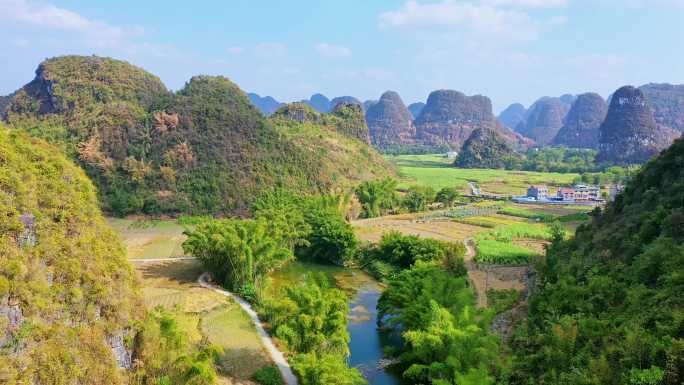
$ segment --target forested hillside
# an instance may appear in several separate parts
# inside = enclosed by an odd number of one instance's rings
[[[38,67],[35,79],[16,93],[7,108],[7,119],[10,125],[57,144],[81,164],[97,186],[104,209],[118,215],[138,213],[242,213],[259,192],[277,185],[292,187],[306,193],[322,193],[341,186],[348,186],[363,178],[385,176],[390,166],[363,143],[350,142],[333,130],[324,130],[327,138],[316,151],[277,127],[261,115],[237,86],[224,77],[196,76],[175,94],[168,92],[158,78],[125,62],[99,57],[66,56],[47,60]],[[368,133],[361,111],[341,108],[330,116],[339,132],[367,141]],[[355,151],[340,151],[340,144],[348,141]],[[332,164],[327,158],[335,152],[337,164]]]
[[[126,346],[125,341],[131,337],[129,326],[142,315],[133,274],[116,235],[106,225],[100,213],[94,188],[82,170],[70,162],[51,146],[16,131],[10,131],[0,125],[0,251],[0,382],[12,384],[63,384],[82,383],[119,384],[123,379],[116,367],[131,367],[130,345]]]
[[[549,249],[544,263],[540,265],[538,292],[531,300],[529,316],[516,337],[513,345],[515,353],[514,384],[650,384],[679,385],[684,379],[684,206],[684,140],[679,139],[659,156],[645,165],[617,199],[602,211],[596,210],[591,222],[579,227],[574,238],[563,242],[559,233]]]

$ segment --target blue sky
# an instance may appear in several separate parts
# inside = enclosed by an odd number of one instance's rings
[[[406,102],[424,101],[431,90],[445,88],[490,96],[496,112],[513,102],[531,103],[540,96],[593,91],[606,96],[621,85],[654,82],[684,83],[684,0],[449,0],[415,1],[396,0],[298,1],[231,0],[219,1],[158,1],[0,0],[0,34],[3,38],[3,48],[0,52],[0,94],[10,93],[32,79],[37,64],[45,58],[65,54],[95,54],[127,60],[158,75],[170,89],[178,89],[194,74],[221,74],[235,81],[242,89],[288,101],[305,98],[317,91],[332,96],[352,95],[362,99],[376,99],[387,89],[397,90]]]

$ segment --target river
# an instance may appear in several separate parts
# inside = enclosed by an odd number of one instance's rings
[[[349,366],[358,368],[371,385],[401,385],[400,377],[381,365],[383,358],[383,342],[381,333],[377,330],[377,303],[382,290],[381,286],[369,275],[359,270],[352,270],[339,267],[302,262],[296,261],[273,275],[273,283],[275,287],[290,283],[301,281],[303,275],[309,272],[323,272],[333,279],[336,285],[350,294],[351,298],[347,323],[350,336],[350,349]]]

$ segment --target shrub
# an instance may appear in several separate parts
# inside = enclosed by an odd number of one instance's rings
[[[337,209],[322,199],[317,199],[309,202],[304,208],[305,212],[304,217],[306,222],[312,230],[306,237],[307,244],[298,246],[296,250],[296,255],[312,260],[337,264],[346,264],[352,261],[356,253],[358,242],[352,227],[342,216]]]
[[[431,187],[419,186],[410,187],[408,191],[402,200],[402,206],[406,208],[411,212],[417,212],[426,211],[429,205],[435,201],[435,191]]]
[[[267,366],[258,370],[253,374],[252,379],[258,383],[262,385],[281,385],[284,383],[282,378],[277,368],[273,366]]]

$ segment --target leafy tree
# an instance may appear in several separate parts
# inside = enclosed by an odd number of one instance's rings
[[[221,348],[215,345],[201,344],[197,346],[190,343],[186,334],[179,327],[173,313],[159,307],[152,310],[140,328],[137,339],[137,361],[132,374],[133,383],[149,385],[156,385],[160,384],[175,385],[189,384],[196,385],[211,385],[215,383],[217,376],[214,364],[221,353]]]
[[[461,244],[448,243],[428,238],[422,238],[412,235],[404,235],[396,231],[392,231],[383,235],[377,246],[367,251],[367,258],[378,259],[402,268],[407,268],[417,261],[435,261],[444,262],[445,265],[451,265],[456,269],[465,252],[465,247]]]
[[[445,207],[450,207],[456,202],[460,195],[459,191],[453,187],[445,187],[438,191],[435,197],[435,201],[442,203]]]
[[[414,186],[409,188],[406,194],[402,200],[402,206],[406,207],[410,212],[417,212],[426,211],[429,205],[435,201],[435,191],[431,187],[419,186]]]
[[[297,247],[296,254],[305,258],[336,264],[343,264],[349,262],[354,258],[358,242],[352,227],[339,212],[336,201],[324,197],[322,198],[308,200],[304,208],[304,217],[311,230],[306,239],[307,244]]]
[[[277,337],[285,342],[290,350],[302,353],[331,354],[345,356],[349,355],[348,345],[349,337],[346,327],[346,314],[348,310],[347,297],[345,293],[338,289],[330,287],[327,277],[321,275],[308,278],[303,284],[285,288],[284,296],[273,303],[268,311]]]
[[[394,208],[397,200],[395,191],[397,186],[397,181],[386,177],[386,179],[367,181],[360,184],[355,188],[355,193],[357,198],[361,204],[363,209],[363,216],[366,218],[371,218],[383,215]]]
[[[221,284],[235,291],[240,290],[247,286],[260,287],[262,277],[293,258],[291,251],[280,241],[271,237],[269,233],[269,225],[262,219],[257,220],[212,220],[202,223],[194,230],[189,230],[185,232],[188,237],[182,246],[185,252],[198,258]]]
[[[317,355],[312,353],[296,355],[292,360],[293,369],[300,381],[300,385],[362,385],[368,383],[357,369],[347,367],[343,357],[328,354],[322,355]]]
[[[297,246],[304,246],[308,245],[307,237],[311,234],[311,226],[306,220],[304,213],[303,198],[298,196],[291,192],[283,189],[278,189],[273,191],[265,193],[258,197],[252,205],[252,211],[256,219],[264,219],[269,225],[271,234],[280,239],[292,250]]]

